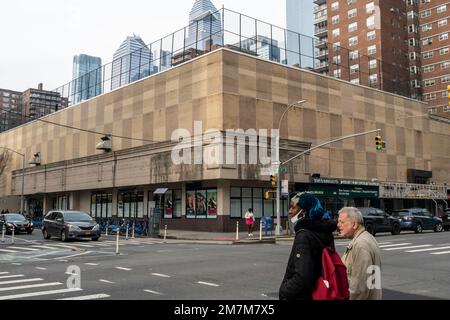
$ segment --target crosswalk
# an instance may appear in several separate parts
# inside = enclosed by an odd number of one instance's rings
[[[399,242],[392,241],[388,242],[379,242],[379,247],[382,252],[391,253],[416,254],[422,253],[437,256],[441,256],[450,255],[450,243],[439,244],[423,243],[417,243],[400,241],[396,240]],[[349,245],[349,241],[338,241],[335,246],[341,247],[345,247]]]
[[[111,296],[105,293],[101,293],[86,295],[80,295],[84,290],[80,288],[66,288],[62,282],[46,282],[46,280],[40,277],[38,278],[28,278],[23,274],[11,274],[8,272],[0,272],[0,301],[7,300],[26,299],[39,297],[40,298],[52,300],[95,300],[111,298]]]

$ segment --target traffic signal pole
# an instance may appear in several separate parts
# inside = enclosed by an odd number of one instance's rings
[[[280,177],[281,173],[281,167],[298,158],[319,148],[349,139],[367,135],[375,133],[381,133],[382,129],[378,129],[365,132],[349,135],[324,143],[317,146],[309,149],[277,165],[277,197],[276,201],[277,211],[277,219],[276,236],[281,236],[281,203],[280,205],[281,199],[281,181]]]

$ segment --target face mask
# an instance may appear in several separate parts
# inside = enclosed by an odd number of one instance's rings
[[[303,216],[303,214],[302,216],[303,210],[301,210],[297,215],[292,218],[291,219],[291,223],[295,225]]]

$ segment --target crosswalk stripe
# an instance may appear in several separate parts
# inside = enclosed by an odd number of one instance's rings
[[[445,251],[443,252],[438,252],[430,253],[433,255],[439,255],[450,254],[450,251]]]
[[[19,251],[14,250],[0,249],[0,252],[11,253],[18,253]]]
[[[1,275],[9,274],[9,272],[0,272],[0,276]]]
[[[199,284],[213,287],[220,287],[219,285],[211,283],[199,281],[200,282],[196,282]]]
[[[119,267],[114,268],[119,270],[126,271],[131,271],[133,270],[129,268]]]
[[[47,249],[56,250],[60,249],[58,247],[50,246],[41,246],[33,245],[32,248]]]
[[[111,284],[115,284],[116,283],[107,280],[101,279],[100,278],[99,282]]]
[[[388,245],[393,243],[391,242],[382,242],[377,244],[380,246],[381,245]]]
[[[412,243],[402,243],[400,244],[394,244],[390,245],[378,246],[381,248],[398,247],[403,246],[412,245]]]
[[[162,296],[163,294],[159,292],[150,290],[144,290],[144,292],[150,293],[155,295],[159,295]]]
[[[53,246],[69,249],[73,249],[71,250],[76,249],[74,250],[78,249],[77,247],[65,245],[56,244],[52,244],[52,246]]]
[[[8,276],[0,276],[0,279],[4,279],[19,278],[24,277],[24,275],[10,275]]]
[[[65,300],[68,301],[76,301],[91,300],[95,300],[109,298],[110,296],[111,295],[103,294],[95,294],[97,295],[93,295],[74,297],[71,298],[57,299],[63,301]]]
[[[40,267],[36,267],[37,270],[42,270],[43,271],[48,269],[46,268]]]
[[[63,285],[59,282],[55,282],[53,283],[46,283],[33,285],[29,285],[12,287],[0,288],[0,292],[12,291],[17,290],[32,289],[46,287]]]
[[[436,248],[423,249],[407,251],[405,252],[412,253],[425,252],[434,251],[450,249],[450,247],[434,247]]]
[[[74,246],[79,247],[93,248],[95,246],[83,244],[77,244],[79,243],[75,244],[74,245]]]
[[[152,273],[153,276],[165,278],[171,278],[171,276],[163,274],[156,273]]]
[[[67,293],[78,292],[83,290],[81,289],[76,288],[74,289],[67,289],[48,291],[38,292],[21,294],[15,295],[4,296],[0,296],[0,300],[9,300],[26,298],[39,296],[50,295],[54,295]]]
[[[96,263],[85,263],[85,265],[93,266],[97,266],[100,264]]]
[[[54,260],[60,260],[62,262],[66,262],[68,261],[64,259],[66,259],[80,256],[90,254],[91,252],[92,251],[88,251],[80,253],[67,256],[55,258]]]
[[[22,247],[8,247],[8,249],[18,250],[31,251],[39,251],[39,249],[28,248]]]
[[[394,248],[382,249],[385,251],[389,251],[402,250],[411,249],[420,248],[431,247],[431,245],[417,245],[419,246],[414,246],[398,247]]]
[[[35,278],[31,279],[17,280],[10,281],[6,281],[0,282],[0,285],[14,284],[19,283],[34,282],[43,281],[43,279],[41,278]]]

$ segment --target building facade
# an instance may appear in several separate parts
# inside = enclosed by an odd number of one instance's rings
[[[74,99],[73,103],[78,103],[84,100],[86,100],[102,94],[102,62],[101,58],[82,54],[74,56],[73,61],[73,74],[72,78],[73,80],[72,95]]]
[[[113,59],[111,81],[111,89],[113,90],[147,76],[150,75],[154,67],[152,53],[143,40],[139,36],[133,35],[135,36],[128,36],[115,53]]]
[[[280,159],[285,160],[331,138],[381,128],[388,145],[387,150],[377,153],[373,135],[347,140],[313,152],[286,165],[282,180],[289,180],[289,191],[313,191],[321,197],[327,209],[334,210],[343,205],[378,205],[383,208],[401,208],[407,201],[433,208],[435,200],[443,206],[445,199],[442,191],[426,195],[400,193],[396,196],[381,191],[381,185],[395,183],[403,187],[422,188],[410,182],[436,183],[442,190],[450,181],[450,125],[426,117],[400,118],[406,111],[421,114],[424,104],[417,101],[271,61],[225,48],[221,48],[170,69],[109,93],[49,115],[45,119],[54,123],[64,123],[62,127],[35,121],[0,135],[0,144],[30,155],[41,152],[41,166],[35,167],[28,165],[25,171],[27,212],[37,215],[52,209],[75,209],[89,212],[96,218],[144,219],[157,211],[163,214],[163,221],[169,228],[205,231],[234,231],[238,222],[242,223],[246,209],[253,207],[258,218],[275,216],[275,199],[264,199],[264,192],[270,188],[269,172],[271,160],[263,162],[268,153],[263,147],[268,145],[267,134],[278,126],[287,104],[303,99],[307,101],[300,108],[292,110],[281,124]],[[21,159],[14,158],[8,171],[0,177],[0,197],[19,197],[21,188]],[[226,164],[217,160],[223,135],[231,130],[253,142],[244,149],[245,161],[238,163],[240,140],[232,138],[231,149],[225,149]],[[70,129],[67,125],[122,136],[114,139],[112,153],[95,149],[102,135]],[[204,161],[194,162],[188,160],[178,163],[174,155],[197,156],[199,147]],[[255,165],[250,159],[250,150],[257,145],[259,157]],[[282,203],[284,222],[286,220],[289,198],[284,197]],[[425,180],[409,180],[420,174]],[[219,140],[211,140],[211,132]]]
[[[42,84],[39,84],[37,89],[30,88],[22,94],[22,113],[24,121],[28,121],[45,116],[63,109],[68,107],[68,99],[63,97],[57,92],[44,90]]]
[[[258,36],[248,39],[241,41],[240,45],[240,49],[244,51],[264,59],[273,61],[280,62],[280,49],[278,45],[278,41],[269,38],[264,36],[258,35]],[[234,46],[239,47],[239,43]]]
[[[188,35],[186,41],[186,47],[202,51],[206,50],[206,42],[212,39],[212,45],[219,45],[223,43],[222,26],[222,17],[220,12],[216,8],[210,0],[196,0],[189,14],[189,22]]]
[[[0,113],[1,111],[0,120],[0,132],[7,131],[21,124],[22,120],[21,113],[22,115],[22,93],[20,92],[4,89],[0,89]]]

